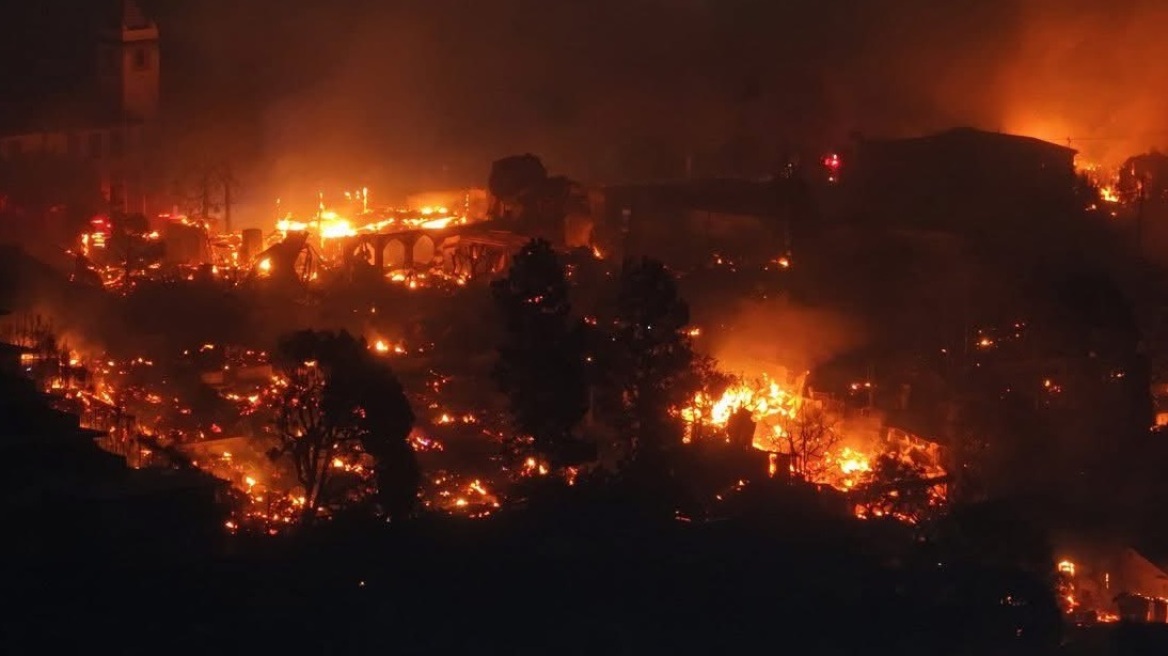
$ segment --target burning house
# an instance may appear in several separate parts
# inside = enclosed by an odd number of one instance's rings
[[[1119,169],[1113,185],[1100,190],[1104,200],[1109,203],[1112,216],[1121,220],[1120,225],[1128,225],[1144,256],[1159,263],[1163,263],[1163,255],[1168,245],[1168,156],[1155,150],[1128,158]]]
[[[1161,207],[1168,198],[1168,156],[1155,150],[1126,160],[1119,170],[1117,189],[1119,199],[1129,204],[1146,203]]]
[[[1079,624],[1092,624],[1097,622],[1168,623],[1168,577],[1162,563],[1156,563],[1138,550],[1129,546],[1120,548],[1112,547],[1080,546],[1062,552],[1062,558],[1057,565],[1057,589],[1060,605],[1072,621]]]

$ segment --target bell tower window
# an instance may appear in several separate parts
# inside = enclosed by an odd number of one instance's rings
[[[149,54],[146,48],[138,48],[134,50],[133,57],[133,65],[135,70],[145,70],[149,68]]]

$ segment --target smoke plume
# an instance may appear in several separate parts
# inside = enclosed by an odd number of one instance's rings
[[[716,331],[711,332],[706,346],[712,356],[718,360],[720,369],[733,374],[754,377],[764,373],[775,375],[784,370],[791,376],[797,376],[864,342],[864,333],[857,323],[838,313],[827,310],[804,307],[785,300],[752,300],[739,303],[736,308],[719,320]]]
[[[285,3],[256,1],[157,4],[165,41],[167,87],[192,116],[213,117],[212,125],[247,124],[235,133],[256,141],[249,178],[269,198],[316,186],[367,184],[388,195],[450,185],[481,184],[492,158],[519,152],[538,152],[551,168],[595,183],[631,176],[629,161],[648,155],[669,158],[722,152],[735,143],[757,151],[759,162],[790,149],[817,152],[859,131],[869,136],[913,135],[960,125],[1028,134],[1078,147],[1089,160],[1113,162],[1167,142],[1168,43],[1160,37],[1168,7],[1155,0],[954,0],[727,1],[691,0],[598,0],[587,3],[550,3],[525,0],[405,2]]]

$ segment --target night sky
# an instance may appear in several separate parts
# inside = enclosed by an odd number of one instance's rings
[[[1168,4],[1154,0],[955,0],[941,4],[932,0],[608,0],[549,2],[539,0],[282,2],[275,0],[141,1],[163,30],[165,100],[173,124],[200,137],[195,141],[238,150],[258,174],[275,181],[341,178],[375,180],[396,188],[480,180],[491,159],[513,152],[536,151],[555,170],[595,180],[624,177],[630,152],[651,150],[676,159],[688,153],[732,152],[743,144],[764,154],[824,149],[858,131],[868,135],[916,134],[961,124],[1021,132],[1072,144],[1096,159],[1117,159],[1168,141],[1168,58],[1160,35],[1168,22]],[[6,67],[6,89],[66,85],[80,73],[64,63],[88,50],[80,45],[97,3],[91,0],[46,0],[9,10],[2,56],[13,62],[37,52],[34,67]]]

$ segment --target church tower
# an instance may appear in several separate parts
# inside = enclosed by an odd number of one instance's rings
[[[150,122],[157,117],[159,109],[160,79],[159,32],[156,24],[145,16],[134,0],[121,0],[119,15],[103,30],[99,44],[98,77],[101,94],[110,107],[123,119]]]

